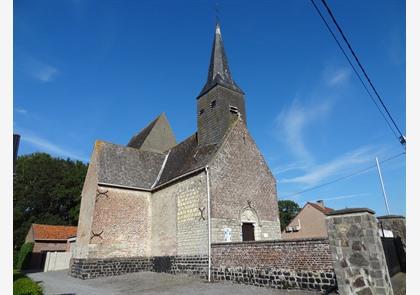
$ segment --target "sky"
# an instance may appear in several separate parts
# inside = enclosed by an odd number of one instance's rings
[[[96,139],[123,145],[163,111],[167,114],[178,143],[196,131],[196,98],[206,81],[215,24],[215,1],[148,1],[14,0],[14,94],[13,121],[14,131],[22,136],[19,151],[20,155],[36,152],[46,152],[58,157],[75,159],[88,162]],[[237,1],[218,1],[222,34],[233,78],[245,93],[248,128],[277,180],[278,199],[291,199],[302,206],[309,201],[323,200],[330,208],[363,207],[371,208],[379,215],[387,214],[376,168],[339,181],[335,180],[368,167],[374,167],[376,156],[381,161],[400,154],[404,151],[363,88],[309,0],[285,1]],[[405,2],[394,0],[347,1],[329,0],[329,5],[399,127],[405,135]],[[391,214],[405,215],[405,154],[380,164]]]

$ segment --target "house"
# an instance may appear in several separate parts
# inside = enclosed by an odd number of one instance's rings
[[[281,234],[277,201],[276,181],[247,127],[247,117],[244,93],[232,78],[223,44],[220,26],[216,26],[207,80],[196,100],[197,131],[178,144],[165,114],[160,115],[131,139],[126,146],[97,140],[94,146],[82,193],[74,263],[80,264],[107,258],[106,263],[111,263],[113,259],[136,257],[207,257],[210,243],[278,239]]]
[[[75,236],[77,232],[77,227],[75,226],[52,225],[38,224],[32,224],[27,234],[25,239],[25,243],[31,242],[35,244],[34,245],[27,269],[44,269],[45,260],[48,252],[68,252],[70,248],[68,241],[69,238]]]
[[[327,237],[327,229],[325,219],[326,214],[334,210],[325,206],[323,201],[318,201],[315,203],[308,202],[305,205],[292,221],[288,224],[282,234],[282,239],[306,238],[310,238]]]

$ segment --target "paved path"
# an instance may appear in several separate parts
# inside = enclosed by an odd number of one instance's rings
[[[40,283],[44,290],[44,295],[71,295],[75,294],[80,295],[99,295],[141,294],[154,295],[158,294],[189,295],[205,295],[209,294],[222,295],[248,295],[259,294],[263,295],[304,294],[311,295],[318,294],[313,292],[280,290],[222,282],[209,283],[202,280],[180,275],[172,275],[159,273],[147,272],[133,273],[119,276],[99,278],[88,280],[82,280],[71,277],[67,275],[67,271],[54,271],[28,274],[33,280]]]

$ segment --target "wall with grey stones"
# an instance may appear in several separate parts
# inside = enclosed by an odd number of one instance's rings
[[[288,240],[230,243],[222,243],[212,244],[212,278],[215,280],[226,280],[251,285],[283,289],[329,290],[334,289],[336,284],[329,246],[328,240],[324,238],[322,239],[310,239]]]
[[[327,226],[334,268],[336,275],[338,287],[340,294],[393,294],[381,240],[378,232],[377,221],[374,215],[374,212],[368,209],[348,209],[346,210],[336,211],[327,216]]]
[[[208,269],[208,256],[158,256],[156,257],[135,257],[125,258],[91,259],[72,259],[70,264],[69,273],[70,276],[82,279],[91,279],[99,277],[121,275],[134,272],[149,271],[170,273],[173,274],[185,274],[202,278],[207,277]]]

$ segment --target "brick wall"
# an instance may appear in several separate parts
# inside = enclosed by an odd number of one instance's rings
[[[276,240],[280,238],[280,227],[277,201],[276,182],[258,148],[249,133],[243,121],[237,120],[232,128],[227,138],[210,164],[211,214],[213,222],[212,229],[212,242],[223,242],[223,230],[225,226],[232,229],[232,241],[242,241],[241,230],[242,222],[247,222],[248,216],[255,225],[255,239]],[[252,212],[253,216],[249,216],[246,211]]]
[[[151,227],[151,216],[150,193],[125,189],[121,189],[105,187],[97,187],[100,192],[108,192],[105,194],[96,196],[94,210],[90,241],[88,247],[89,250],[88,257],[96,258],[119,257],[129,257],[146,256],[150,255]]]
[[[336,284],[329,246],[328,239],[301,239],[299,240],[286,240],[232,243],[220,243],[212,245],[212,275],[214,280],[229,280],[252,285],[276,288],[290,288],[316,290],[325,290],[334,288]]]

